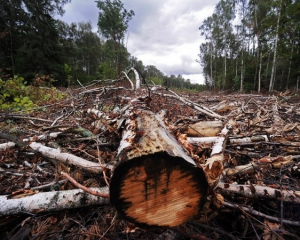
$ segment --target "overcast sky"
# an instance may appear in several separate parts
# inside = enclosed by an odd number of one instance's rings
[[[204,19],[212,14],[216,5],[220,0],[123,0],[124,5],[127,10],[133,10],[136,14],[129,23],[128,35],[126,41],[128,51],[145,65],[153,65],[163,72],[168,75],[174,74],[175,75],[181,74],[184,78],[189,79],[194,83],[203,83],[204,79],[201,73],[202,69],[196,61],[199,53],[199,46],[205,40],[200,35],[199,29]],[[91,21],[94,30],[97,31],[97,23],[99,10],[94,0],[73,0],[64,7],[66,11],[64,15],[61,19],[67,23],[87,21]]]

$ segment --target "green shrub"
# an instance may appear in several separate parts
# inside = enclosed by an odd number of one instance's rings
[[[63,99],[63,94],[55,89],[54,87],[50,88],[45,88],[38,86],[43,83],[43,80],[47,78],[45,76],[39,77],[37,75],[34,84],[36,86],[30,85],[25,85],[27,84],[23,77],[16,76],[12,78],[5,81],[0,78],[0,110],[11,110],[15,111],[22,110],[30,110],[37,106],[38,104],[51,102],[55,100]]]

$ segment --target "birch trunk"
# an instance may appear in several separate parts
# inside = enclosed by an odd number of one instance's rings
[[[85,207],[97,205],[109,204],[109,199],[95,196],[88,193],[84,191],[79,189],[74,189],[76,190],[57,191],[37,193],[26,197],[16,198],[18,195],[10,197],[8,196],[0,196],[0,215],[10,215],[24,213],[31,213],[33,214],[41,212],[48,212],[61,210],[66,209]],[[95,191],[102,192],[108,194],[108,188],[107,187],[103,188],[91,188]]]
[[[275,75],[276,60],[277,54],[277,49],[279,33],[279,27],[281,12],[281,8],[282,7],[278,8],[278,16],[277,20],[276,33],[274,47],[274,54],[272,68],[271,74],[269,87],[269,91],[272,91],[274,87],[275,79],[274,75]],[[280,2],[280,7],[282,3],[282,0]]]

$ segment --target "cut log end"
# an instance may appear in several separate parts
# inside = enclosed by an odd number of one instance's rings
[[[110,183],[110,198],[112,203],[121,215],[140,226],[166,226],[171,227],[179,225],[191,219],[196,215],[205,202],[208,188],[208,184],[203,170],[199,168],[179,157],[173,157],[163,152],[153,154],[136,158],[122,163],[116,168]]]

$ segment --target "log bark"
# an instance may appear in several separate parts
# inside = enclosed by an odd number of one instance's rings
[[[119,164],[114,171],[110,185],[110,196],[111,202],[122,216],[140,226],[166,226],[171,227],[176,226],[189,220],[196,215],[206,200],[208,185],[205,175],[202,169],[197,167],[193,160],[186,154],[183,148],[179,145],[174,136],[170,134],[161,118],[157,115],[143,107],[139,101],[133,101],[129,116],[125,124],[125,128],[118,151]]]
[[[0,196],[0,215],[10,215],[24,213],[33,213],[44,212],[59,211],[57,210],[76,208],[98,205],[109,204],[109,199],[96,196],[90,194],[80,189],[74,189],[76,190],[58,191],[47,192],[41,193],[37,193],[33,195],[20,198],[12,198],[8,199],[8,196]],[[108,194],[108,186],[103,188],[92,188],[92,190]],[[11,197],[17,197],[16,195]]]

